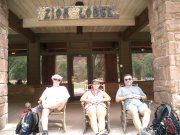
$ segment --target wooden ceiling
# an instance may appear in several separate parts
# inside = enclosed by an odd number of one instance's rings
[[[37,9],[40,7],[51,6],[57,6],[61,7],[68,6],[74,6],[75,4],[78,0],[11,0],[7,0],[9,9],[14,14],[21,20],[22,20],[22,28],[27,28],[33,32],[34,33],[76,33],[77,29],[76,30],[77,24],[81,24],[82,27],[83,25],[83,32],[124,32],[127,28],[131,26],[135,26],[135,18],[141,14],[147,7],[147,5],[146,0],[80,0],[78,1],[82,1],[85,5],[91,6],[98,5],[110,5],[115,7],[118,11],[120,15],[121,16],[117,19],[101,19],[100,23],[98,19],[87,20],[89,19],[70,20],[44,21],[38,21],[38,13]],[[142,31],[149,31],[148,27],[144,27]],[[11,30],[10,31],[10,33],[14,33]]]

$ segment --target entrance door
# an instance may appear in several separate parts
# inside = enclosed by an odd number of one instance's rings
[[[72,58],[72,79],[71,77],[72,81],[72,88],[74,93],[73,94],[75,98],[78,97],[83,96],[81,95],[85,92],[84,87],[86,83],[87,85],[88,81],[88,68],[87,59],[88,59],[87,55],[74,55]]]

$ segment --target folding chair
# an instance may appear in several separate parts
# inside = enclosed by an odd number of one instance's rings
[[[120,117],[121,121],[122,129],[123,127],[123,132],[126,133],[127,125],[128,123],[132,123],[133,119],[132,121],[132,118],[128,112],[125,108],[124,101],[121,101],[121,112],[122,112]],[[151,104],[154,102],[151,100],[146,100],[142,101],[145,102],[148,106],[148,108],[151,108]],[[135,86],[138,86],[136,85],[132,84]],[[124,86],[119,86],[122,87]]]
[[[85,134],[87,130],[90,125],[90,121],[85,108],[85,102],[81,102],[81,103],[83,110],[84,119],[83,120],[83,135]],[[108,132],[109,134],[110,130],[110,118],[109,114],[110,110],[110,102],[105,102],[105,103],[107,107],[107,113],[105,117],[105,128]],[[91,85],[86,85],[85,88],[86,91],[90,89],[88,88],[92,85],[90,84]],[[104,84],[99,87],[103,89],[101,90],[105,90],[105,85]]]
[[[51,110],[50,114],[49,115],[49,119],[48,124],[56,124],[59,128],[59,130],[63,130],[63,132],[66,132],[66,107],[67,103],[63,106],[65,107],[60,110],[60,111],[56,109]],[[41,119],[39,125],[41,132],[42,130],[42,126]],[[41,117],[41,113],[40,111],[40,115]],[[54,116],[54,120],[53,118]]]

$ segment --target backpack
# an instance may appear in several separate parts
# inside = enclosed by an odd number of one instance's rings
[[[169,104],[166,104],[164,103],[162,104],[156,109],[155,114],[155,118],[152,123],[153,123],[153,130],[155,130],[155,135],[180,135],[180,122],[177,114],[176,113]]]
[[[39,131],[39,117],[37,113],[32,112],[32,111],[30,108],[29,110],[17,125],[16,129],[15,133],[16,131],[16,134],[24,135],[28,135],[32,133],[38,133]]]

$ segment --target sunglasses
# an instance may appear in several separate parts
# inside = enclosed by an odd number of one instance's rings
[[[100,83],[98,82],[93,82],[93,85],[100,85]]]
[[[123,80],[127,81],[131,81],[133,79],[130,78],[128,78]]]
[[[62,81],[59,79],[53,78],[55,79],[52,80],[57,81]]]

